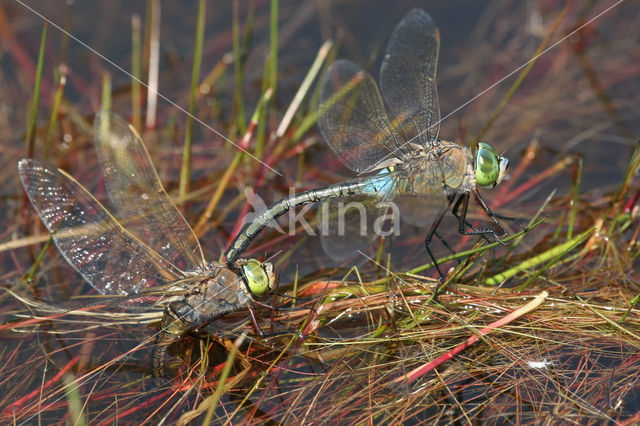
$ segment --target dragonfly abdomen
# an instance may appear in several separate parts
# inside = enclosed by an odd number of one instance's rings
[[[367,188],[371,191],[371,177],[367,177],[354,180],[350,182],[331,185],[323,188],[315,189],[288,196],[274,204],[265,211],[256,216],[254,220],[246,224],[240,231],[225,253],[226,262],[231,264],[237,260],[241,253],[243,253],[256,236],[266,227],[268,223],[278,218],[290,210],[300,206],[314,203],[325,200],[336,198],[341,198],[356,194],[367,192]]]

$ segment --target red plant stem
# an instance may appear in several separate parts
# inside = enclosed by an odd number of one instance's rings
[[[633,207],[637,202],[640,195],[640,191],[635,193],[625,205],[623,209],[624,214],[625,213],[629,213],[632,211]]]
[[[172,392],[172,390],[168,390],[145,401],[125,411],[119,413],[101,423],[101,425],[108,425],[116,423],[126,417],[134,413],[139,411],[144,408],[152,406],[156,402],[163,399],[167,402],[171,401],[168,397]]]
[[[477,334],[470,336],[467,340],[450,351],[400,377],[396,378],[392,383],[405,382],[411,383],[425,374],[446,361],[451,359],[456,355],[479,340],[481,336],[485,335],[494,330],[504,325],[537,308],[548,296],[548,292],[543,291],[530,302],[484,328],[479,330]]]
[[[534,187],[540,182],[558,173],[566,168],[571,162],[569,158],[561,160],[549,168],[539,174],[525,183],[521,185],[509,194],[509,198],[505,202],[516,198],[522,194],[530,190]]]
[[[36,65],[32,58],[32,54],[28,51],[18,39],[14,33],[10,23],[9,18],[3,8],[0,8],[0,38],[3,42],[5,47],[18,65],[24,72],[28,76],[31,81],[35,81],[36,77]],[[52,89],[45,79],[42,79],[41,86],[41,92],[44,100],[48,100]]]
[[[80,356],[76,356],[69,361],[53,378],[49,380],[40,388],[36,389],[28,394],[9,405],[3,410],[3,415],[12,415],[14,410],[18,409],[28,401],[40,395],[43,390],[53,386],[53,384],[59,381],[65,373],[67,373],[80,360]]]
[[[500,185],[497,195],[493,198],[492,205],[501,205],[505,203],[504,199],[508,196],[511,198],[509,192],[516,181],[523,175],[525,171],[535,158],[539,145],[537,137],[530,142],[525,154],[521,159],[516,169],[511,174],[509,180]]]

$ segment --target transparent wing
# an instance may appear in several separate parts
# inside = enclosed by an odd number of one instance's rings
[[[340,60],[334,63],[324,78],[321,87],[319,113],[319,127],[325,139],[335,154],[348,167],[358,173],[371,171],[388,166],[387,161],[402,157],[409,147],[403,147],[404,143],[392,128],[383,106],[382,99],[373,78],[357,65],[349,61]]]
[[[339,199],[331,199],[322,204],[319,214],[318,231],[322,238],[323,249],[334,259],[343,260],[352,256],[356,250],[363,250],[380,237],[399,236],[401,221],[427,229],[438,215],[442,208],[447,206],[447,197],[442,182],[441,170],[428,170],[421,175],[421,179],[410,184],[406,173],[402,171],[385,171],[368,178],[368,184],[350,196]]]
[[[195,235],[186,221],[177,209],[165,191],[153,166],[148,153],[140,137],[125,120],[117,115],[102,110],[96,116],[94,123],[94,143],[99,160],[103,170],[108,195],[115,208],[114,214],[127,230],[150,247],[166,260],[182,271],[195,271],[203,268],[205,263],[200,245]]]
[[[407,141],[424,146],[428,145],[437,138],[439,130],[440,114],[436,83],[436,72],[440,41],[438,29],[430,16],[422,10],[414,9],[407,13],[396,27],[389,42],[381,68],[381,90],[387,104],[394,116],[394,123]]]
[[[405,195],[395,197],[393,201],[400,214],[401,221],[415,226],[428,229],[443,207],[447,206],[448,202],[443,189],[439,194],[435,192],[426,194],[414,195]]]
[[[389,231],[393,225],[393,212],[381,198],[359,194],[339,199],[332,199],[321,204],[318,214],[318,234],[321,238],[322,247],[329,257],[341,263],[354,258],[363,261],[367,259],[357,252],[372,254],[370,248],[379,237],[391,235]]]
[[[33,206],[47,228],[53,235],[54,242],[65,259],[99,292],[104,295],[134,295],[144,293],[148,288],[164,285],[168,282],[186,278],[183,274],[134,236],[125,230],[87,190],[65,172],[32,159],[22,159],[18,165],[19,174],[24,188]],[[132,303],[150,303],[143,298]]]
[[[330,199],[321,204],[318,214],[318,233],[321,237],[321,242],[326,253],[335,260],[343,261],[357,255],[357,250],[364,251],[379,237],[388,235],[389,220],[395,220],[389,203],[396,194],[396,189],[398,174],[384,170],[374,176],[359,179],[367,184],[351,191],[351,195],[335,199]]]

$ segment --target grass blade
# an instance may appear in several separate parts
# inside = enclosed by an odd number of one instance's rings
[[[142,104],[141,91],[142,72],[141,63],[141,23],[139,15],[133,15],[131,20],[132,32],[132,72],[131,90],[132,112],[132,124],[136,130],[141,131],[141,108]]]
[[[40,94],[43,65],[44,51],[46,43],[47,23],[45,20],[43,27],[36,71],[33,97],[29,116],[26,135],[27,147],[27,157],[33,157],[34,151],[35,132],[36,128]]]
[[[198,87],[203,45],[205,21],[205,0],[200,0],[199,5],[196,31],[196,35],[192,73],[189,107],[189,113],[187,118],[181,171],[179,189],[179,196],[184,197],[189,190],[190,182],[192,148],[193,120],[195,108],[196,92]]]

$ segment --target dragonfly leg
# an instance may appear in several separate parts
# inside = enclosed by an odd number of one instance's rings
[[[261,307],[277,311],[292,311],[306,309],[316,312],[314,307],[299,306],[293,307],[275,307],[271,305],[255,300],[254,299],[253,303]],[[296,298],[292,296],[278,294],[278,296],[291,298],[292,299],[300,300],[303,298]]]
[[[265,333],[261,330],[259,326],[254,312],[250,305],[248,308],[251,318],[253,327],[257,332],[261,338],[266,338],[275,336],[289,334],[293,333],[290,331],[284,331]],[[312,311],[317,314],[317,311],[312,307],[275,307],[256,300],[254,300],[253,303],[261,307],[277,311],[308,309]],[[292,332],[301,338],[305,338],[301,334],[297,332]]]
[[[480,204],[492,221],[500,230],[500,235],[493,229],[476,229],[472,227],[472,231],[465,231],[465,224],[467,224],[466,215],[468,210],[469,194],[466,194],[460,197],[454,208],[461,205],[462,209],[459,216],[455,216],[459,219],[459,233],[465,235],[478,235],[485,236],[490,235],[503,245],[505,244],[499,236],[506,234],[506,232],[495,216],[490,215],[489,212],[493,213],[479,196],[476,191],[475,195]]]
[[[476,199],[483,209],[487,215],[500,229],[503,234],[507,233],[506,232],[497,219],[514,222],[518,227],[519,226],[523,231],[527,231],[527,227],[521,224],[516,218],[502,215],[496,213],[491,210],[481,197],[477,190],[474,190],[474,195]],[[498,237],[498,241],[502,242]]]
[[[476,190],[474,196],[480,204],[487,215],[487,216],[491,218],[493,222],[497,224],[504,231],[497,221],[497,219],[513,222],[518,226],[524,231],[526,231],[527,227],[521,224],[516,218],[508,216],[501,215],[492,211],[489,207],[480,196],[480,195]]]
[[[261,338],[265,338],[266,337],[264,333],[259,326],[255,313],[251,306],[247,306],[250,316],[253,327],[256,332]]]
[[[434,231],[434,234],[439,240],[449,251],[452,255],[455,255],[456,253],[455,251],[443,237],[436,231]],[[456,259],[459,265],[461,263],[460,259]]]
[[[453,207],[452,212],[453,215],[459,222],[462,230],[463,228],[463,224],[468,227],[473,231],[478,231],[471,223],[466,220],[466,207],[465,210],[465,218],[461,217],[459,210],[466,197],[467,203],[470,195],[466,194],[460,196],[457,200]],[[481,236],[488,244],[490,241],[486,234],[481,234]],[[459,231],[460,233],[465,234],[465,231]]]
[[[436,231],[450,205],[450,204],[441,210],[432,224],[425,238],[424,245],[425,243],[425,248],[435,267],[439,275],[439,279],[434,292],[434,300],[437,296],[438,292],[440,283],[444,281],[446,277],[443,273],[435,257],[430,248],[431,242],[434,235],[442,241],[442,240]]]

